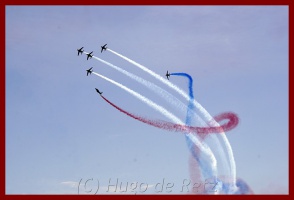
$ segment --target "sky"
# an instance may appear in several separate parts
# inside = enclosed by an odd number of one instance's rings
[[[117,182],[124,184],[138,183],[136,189],[127,192],[141,194],[155,193],[156,183],[174,183],[172,191],[164,190],[160,193],[184,194],[183,182],[189,179],[189,151],[182,133],[171,132],[146,125],[121,113],[109,105],[96,93],[94,88],[98,88],[106,98],[129,112],[152,119],[169,120],[123,90],[94,75],[86,76],[86,69],[93,67],[94,71],[112,79],[151,99],[184,120],[184,114],[141,85],[106,65],[94,59],[87,60],[85,55],[77,56],[77,49],[83,47],[86,52],[94,51],[94,55],[160,86],[185,103],[185,99],[148,74],[108,51],[100,53],[100,46],[106,44],[111,49],[145,66],[164,77],[166,72],[186,72],[194,78],[194,98],[213,116],[225,112],[235,112],[240,120],[236,128],[226,133],[235,157],[237,177],[245,181],[256,194],[289,194],[288,155],[288,57],[288,6],[6,6],[6,185],[6,194],[93,194],[112,193],[113,187],[107,188]],[[170,81],[188,93],[187,82],[184,78],[171,76]]]

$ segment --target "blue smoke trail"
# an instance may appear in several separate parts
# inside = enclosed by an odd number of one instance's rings
[[[180,76],[184,76],[184,77],[188,78],[189,82],[188,87],[189,85],[189,96],[190,98],[187,111],[186,120],[186,125],[189,125],[190,127],[191,123],[193,114],[193,111],[195,107],[193,103],[194,98],[193,89],[193,80],[191,76],[189,74],[185,73],[171,73],[170,75]]]
[[[195,146],[191,140],[186,134],[185,136],[186,142],[191,153],[194,159],[199,163],[200,169],[202,173],[202,176],[204,180],[211,179],[211,177],[215,184],[216,182],[217,187],[215,191],[229,193],[223,189],[225,185],[217,177],[213,176],[213,174],[211,166],[208,162],[204,160],[204,162],[200,159],[199,154],[196,154],[195,150]],[[189,74],[185,73],[171,73],[170,75],[187,77],[186,78],[188,79],[189,97],[189,101],[187,111],[186,119],[185,121],[187,126],[191,126],[192,120],[193,120],[194,112],[195,107],[193,101],[194,101],[193,86],[193,79]]]
[[[217,186],[217,188],[213,188],[219,193],[228,194],[252,194],[253,192],[250,188],[244,181],[240,179],[236,181],[237,190],[232,190],[233,187],[234,189],[234,184],[226,182],[225,183],[221,181],[218,177],[213,177],[212,169],[211,168],[210,164],[206,162],[201,160],[199,154],[196,154],[193,142],[191,141],[189,137],[185,134],[186,142],[193,157],[199,164],[202,175],[205,181],[206,180],[212,178],[214,182]],[[194,99],[193,88],[193,79],[189,74],[185,73],[171,73],[170,75],[178,76],[182,76],[187,78],[189,82],[188,84],[189,92],[189,102],[187,110],[186,121],[185,121],[187,126],[191,126],[192,120],[194,115],[193,114],[195,107],[193,103]],[[204,193],[206,192],[208,191],[204,191]]]
[[[186,118],[185,122],[187,126],[191,126],[193,114],[195,107],[193,103],[194,99],[193,88],[193,81],[192,77],[189,74],[185,73],[171,73],[170,75],[178,76],[182,76],[188,78],[189,97],[190,97],[188,105]],[[189,139],[185,133],[185,136],[186,142],[191,153],[194,158],[195,159],[196,159],[200,166],[200,170],[202,171],[202,175],[204,179],[205,180],[211,178],[213,175],[212,170],[209,163],[206,162],[201,160],[194,150],[195,150],[193,142]],[[214,177],[213,178],[216,182],[216,177]]]

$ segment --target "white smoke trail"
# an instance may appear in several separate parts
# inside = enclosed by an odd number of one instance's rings
[[[104,60],[95,56],[91,57],[109,66],[127,76],[138,82],[154,92],[165,100],[172,105],[177,107],[178,108],[183,112],[186,112],[187,108],[187,106],[178,99],[165,90],[153,83],[148,81],[129,72],[123,69]],[[204,125],[205,123],[194,111],[193,112],[199,121]],[[82,52],[86,54],[88,53],[86,52]]]
[[[142,95],[125,86],[124,85],[104,76],[95,72],[91,72],[94,74],[115,85],[119,87],[132,95],[148,105],[165,116],[171,120],[175,123],[184,125],[184,123],[178,118],[161,106],[155,103],[149,99]],[[190,133],[187,133],[190,131],[186,130],[187,134],[186,134],[195,145],[206,155],[208,155],[209,161],[206,162],[211,163],[212,176],[217,177],[217,172],[216,170],[217,162],[214,156],[214,155],[208,146],[204,143],[202,144],[196,136]]]
[[[116,55],[122,58],[132,64],[138,67],[163,83],[173,89],[181,95],[188,101],[190,100],[189,96],[182,90],[175,85],[170,82],[146,67],[112,50],[108,48],[107,49],[107,50]],[[231,146],[227,138],[223,132],[221,133],[219,133],[219,134],[223,140],[228,153],[229,160],[231,169],[231,176],[233,180],[233,184],[235,185],[236,177],[236,166]],[[212,126],[220,126],[208,112],[194,99],[193,101],[193,105],[199,110],[204,117],[210,124]]]

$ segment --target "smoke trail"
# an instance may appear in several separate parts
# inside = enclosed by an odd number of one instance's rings
[[[91,57],[107,65],[112,68],[129,77],[134,80],[143,85],[160,96],[166,101],[172,105],[178,108],[183,112],[184,112],[187,106],[178,99],[168,92],[155,84],[146,80],[131,73],[125,70],[106,61],[102,59],[95,56]],[[204,122],[195,112],[194,114],[198,120],[204,124]],[[86,54],[88,53],[84,51],[83,53]]]
[[[122,58],[132,64],[133,64],[154,77],[166,85],[173,89],[181,95],[188,101],[190,100],[189,96],[182,90],[175,85],[170,82],[154,72],[153,71],[138,63],[108,48],[107,50],[116,55]],[[224,133],[220,134],[220,135],[223,140],[225,146],[227,150],[230,164],[231,176],[233,180],[233,183],[234,187],[235,187],[236,183],[236,167],[232,149],[230,144]],[[219,126],[219,125],[201,105],[194,99],[193,101],[193,105],[197,108],[204,117],[204,119],[212,125],[215,126]],[[236,188],[231,188],[233,189],[231,190],[235,190]]]
[[[176,91],[181,95],[188,101],[190,100],[190,97],[182,90],[175,85],[170,82],[146,67],[128,58],[127,57],[120,54],[108,48],[107,50],[116,55],[122,58],[132,64],[138,67],[144,71],[148,73],[152,76]],[[205,110],[197,101],[196,104],[195,104],[198,109]],[[209,121],[213,118],[208,114],[207,118],[209,118]]]
[[[194,110],[193,100],[194,100],[193,90],[192,85],[193,87],[193,80],[191,76],[185,73],[172,73],[169,75],[185,76],[189,80],[188,84],[189,92],[189,97],[190,97],[187,110],[186,119],[186,124],[187,126],[191,126],[192,119],[193,115],[192,113]],[[196,166],[196,162],[191,162],[191,158],[192,160],[194,158],[197,162],[200,155],[200,151],[197,148],[197,147],[193,145],[192,141],[187,137],[185,137],[188,147],[193,158],[189,157],[190,161],[191,164],[194,164],[194,169],[197,173],[198,170],[202,171],[202,173],[200,173],[202,176],[204,180],[211,177],[206,177],[203,175],[203,166],[199,164],[199,162],[198,161]],[[201,180],[200,177],[193,177],[192,175],[196,174],[195,173],[191,173],[191,179],[196,183]],[[192,165],[189,165],[190,167],[190,171],[192,171]]]
[[[203,136],[207,134],[214,133],[219,133],[224,131],[224,130],[228,131],[234,128],[238,123],[238,117],[233,113],[224,113],[219,115],[215,117],[216,121],[220,122],[223,120],[227,119],[230,121],[225,124],[219,127],[200,127],[186,126],[181,124],[177,124],[160,120],[153,120],[142,117],[131,113],[121,108],[113,103],[102,95],[101,96],[105,101],[118,110],[132,118],[152,126],[162,129],[170,131],[181,132],[187,132],[197,134],[203,134]]]
[[[195,109],[193,102],[194,98],[193,89],[193,79],[189,74],[185,73],[172,73],[169,75],[178,76],[182,76],[188,79],[188,83],[189,95],[190,98],[187,111],[186,120],[186,125],[192,126],[191,125],[191,123],[193,119],[193,115],[192,111],[194,111],[194,107]],[[190,146],[190,151],[194,157],[199,155],[199,149],[193,145],[189,139],[189,138],[186,137],[186,141],[189,148]],[[194,179],[196,183],[197,182],[198,182],[200,177],[198,177],[192,176],[196,173],[193,173],[192,165],[190,165],[190,169],[192,180]],[[194,170],[198,170],[198,166],[197,166],[195,161],[194,163],[191,159],[189,163],[193,164],[194,168]],[[221,155],[221,158],[225,157],[224,156],[225,154],[222,148],[217,152]],[[220,144],[218,140],[216,138],[215,142],[216,142],[216,145],[220,146]],[[224,162],[219,162],[223,165],[224,165]],[[222,132],[226,130],[222,129],[221,132]],[[215,117],[214,119],[219,122]],[[216,137],[210,136],[212,137],[215,139],[215,138]],[[189,157],[192,159],[194,158]],[[216,180],[217,179],[213,180],[216,181]],[[221,160],[224,161],[223,159]]]
[[[168,118],[176,123],[181,124],[183,124],[183,122],[171,113],[164,108],[158,105],[152,101],[138,93],[119,83],[95,72],[91,72],[94,74],[115,85],[126,91],[146,104],[162,114]],[[206,166],[212,169],[206,169],[206,170],[211,172],[214,177],[218,176],[217,175],[216,172],[216,168],[217,162],[213,154],[208,146],[204,143],[202,144],[196,136],[190,133],[187,133],[188,137],[192,140],[195,145],[198,146],[203,153],[208,156],[207,159],[206,163],[210,163],[212,165]],[[200,161],[198,161],[202,163],[204,162]]]
[[[183,76],[187,78],[188,78],[189,81],[188,84],[189,82],[188,86],[189,90],[189,95],[190,99],[194,99],[193,88],[193,79],[189,74],[185,73],[170,73],[170,75],[179,76]]]

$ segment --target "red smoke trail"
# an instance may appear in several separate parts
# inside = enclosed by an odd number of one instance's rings
[[[163,129],[171,131],[179,132],[183,132],[196,133],[202,135],[202,134],[211,133],[216,133],[225,132],[230,130],[236,127],[239,121],[239,120],[236,114],[229,112],[220,114],[215,117],[214,116],[215,121],[219,122],[223,120],[228,119],[229,121],[223,125],[219,127],[199,127],[187,126],[179,124],[175,124],[173,123],[160,120],[153,120],[147,119],[143,117],[137,116],[133,114],[128,112],[117,106],[101,95],[101,96],[105,101],[118,110],[123,113],[135,119],[152,126]]]

